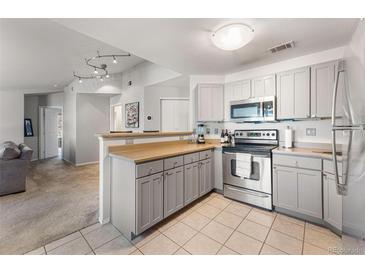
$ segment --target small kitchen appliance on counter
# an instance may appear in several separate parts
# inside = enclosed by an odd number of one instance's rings
[[[197,139],[197,143],[199,144],[203,144],[205,143],[205,139],[204,135],[205,131],[205,125],[203,124],[198,124],[197,131],[197,135],[198,135]]]

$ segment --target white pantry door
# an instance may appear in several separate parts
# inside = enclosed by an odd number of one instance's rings
[[[189,123],[189,99],[161,99],[161,131],[187,131]]]
[[[60,111],[61,110],[49,108],[45,108],[44,111],[44,120],[45,130],[44,134],[45,134],[44,138],[45,142],[45,158],[47,158],[54,157],[58,155],[58,146],[57,125],[57,118]]]

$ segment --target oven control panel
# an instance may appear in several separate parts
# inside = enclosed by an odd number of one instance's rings
[[[277,135],[277,130],[235,130],[235,131],[234,135],[236,139],[246,139],[265,140],[277,140],[278,134]]]

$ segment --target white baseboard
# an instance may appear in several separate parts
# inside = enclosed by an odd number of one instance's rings
[[[37,158],[33,158],[35,159],[31,159],[31,162],[40,160]]]
[[[79,163],[75,165],[77,166],[82,166],[96,164],[100,162],[98,161],[93,161],[95,162],[91,162]]]
[[[74,165],[76,164],[66,159],[62,158],[62,160],[72,165]]]

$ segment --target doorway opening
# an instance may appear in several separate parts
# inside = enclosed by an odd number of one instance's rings
[[[63,145],[63,112],[62,108],[58,107],[40,107],[39,110],[40,131],[39,148],[39,159],[44,159],[56,157],[62,159]]]

